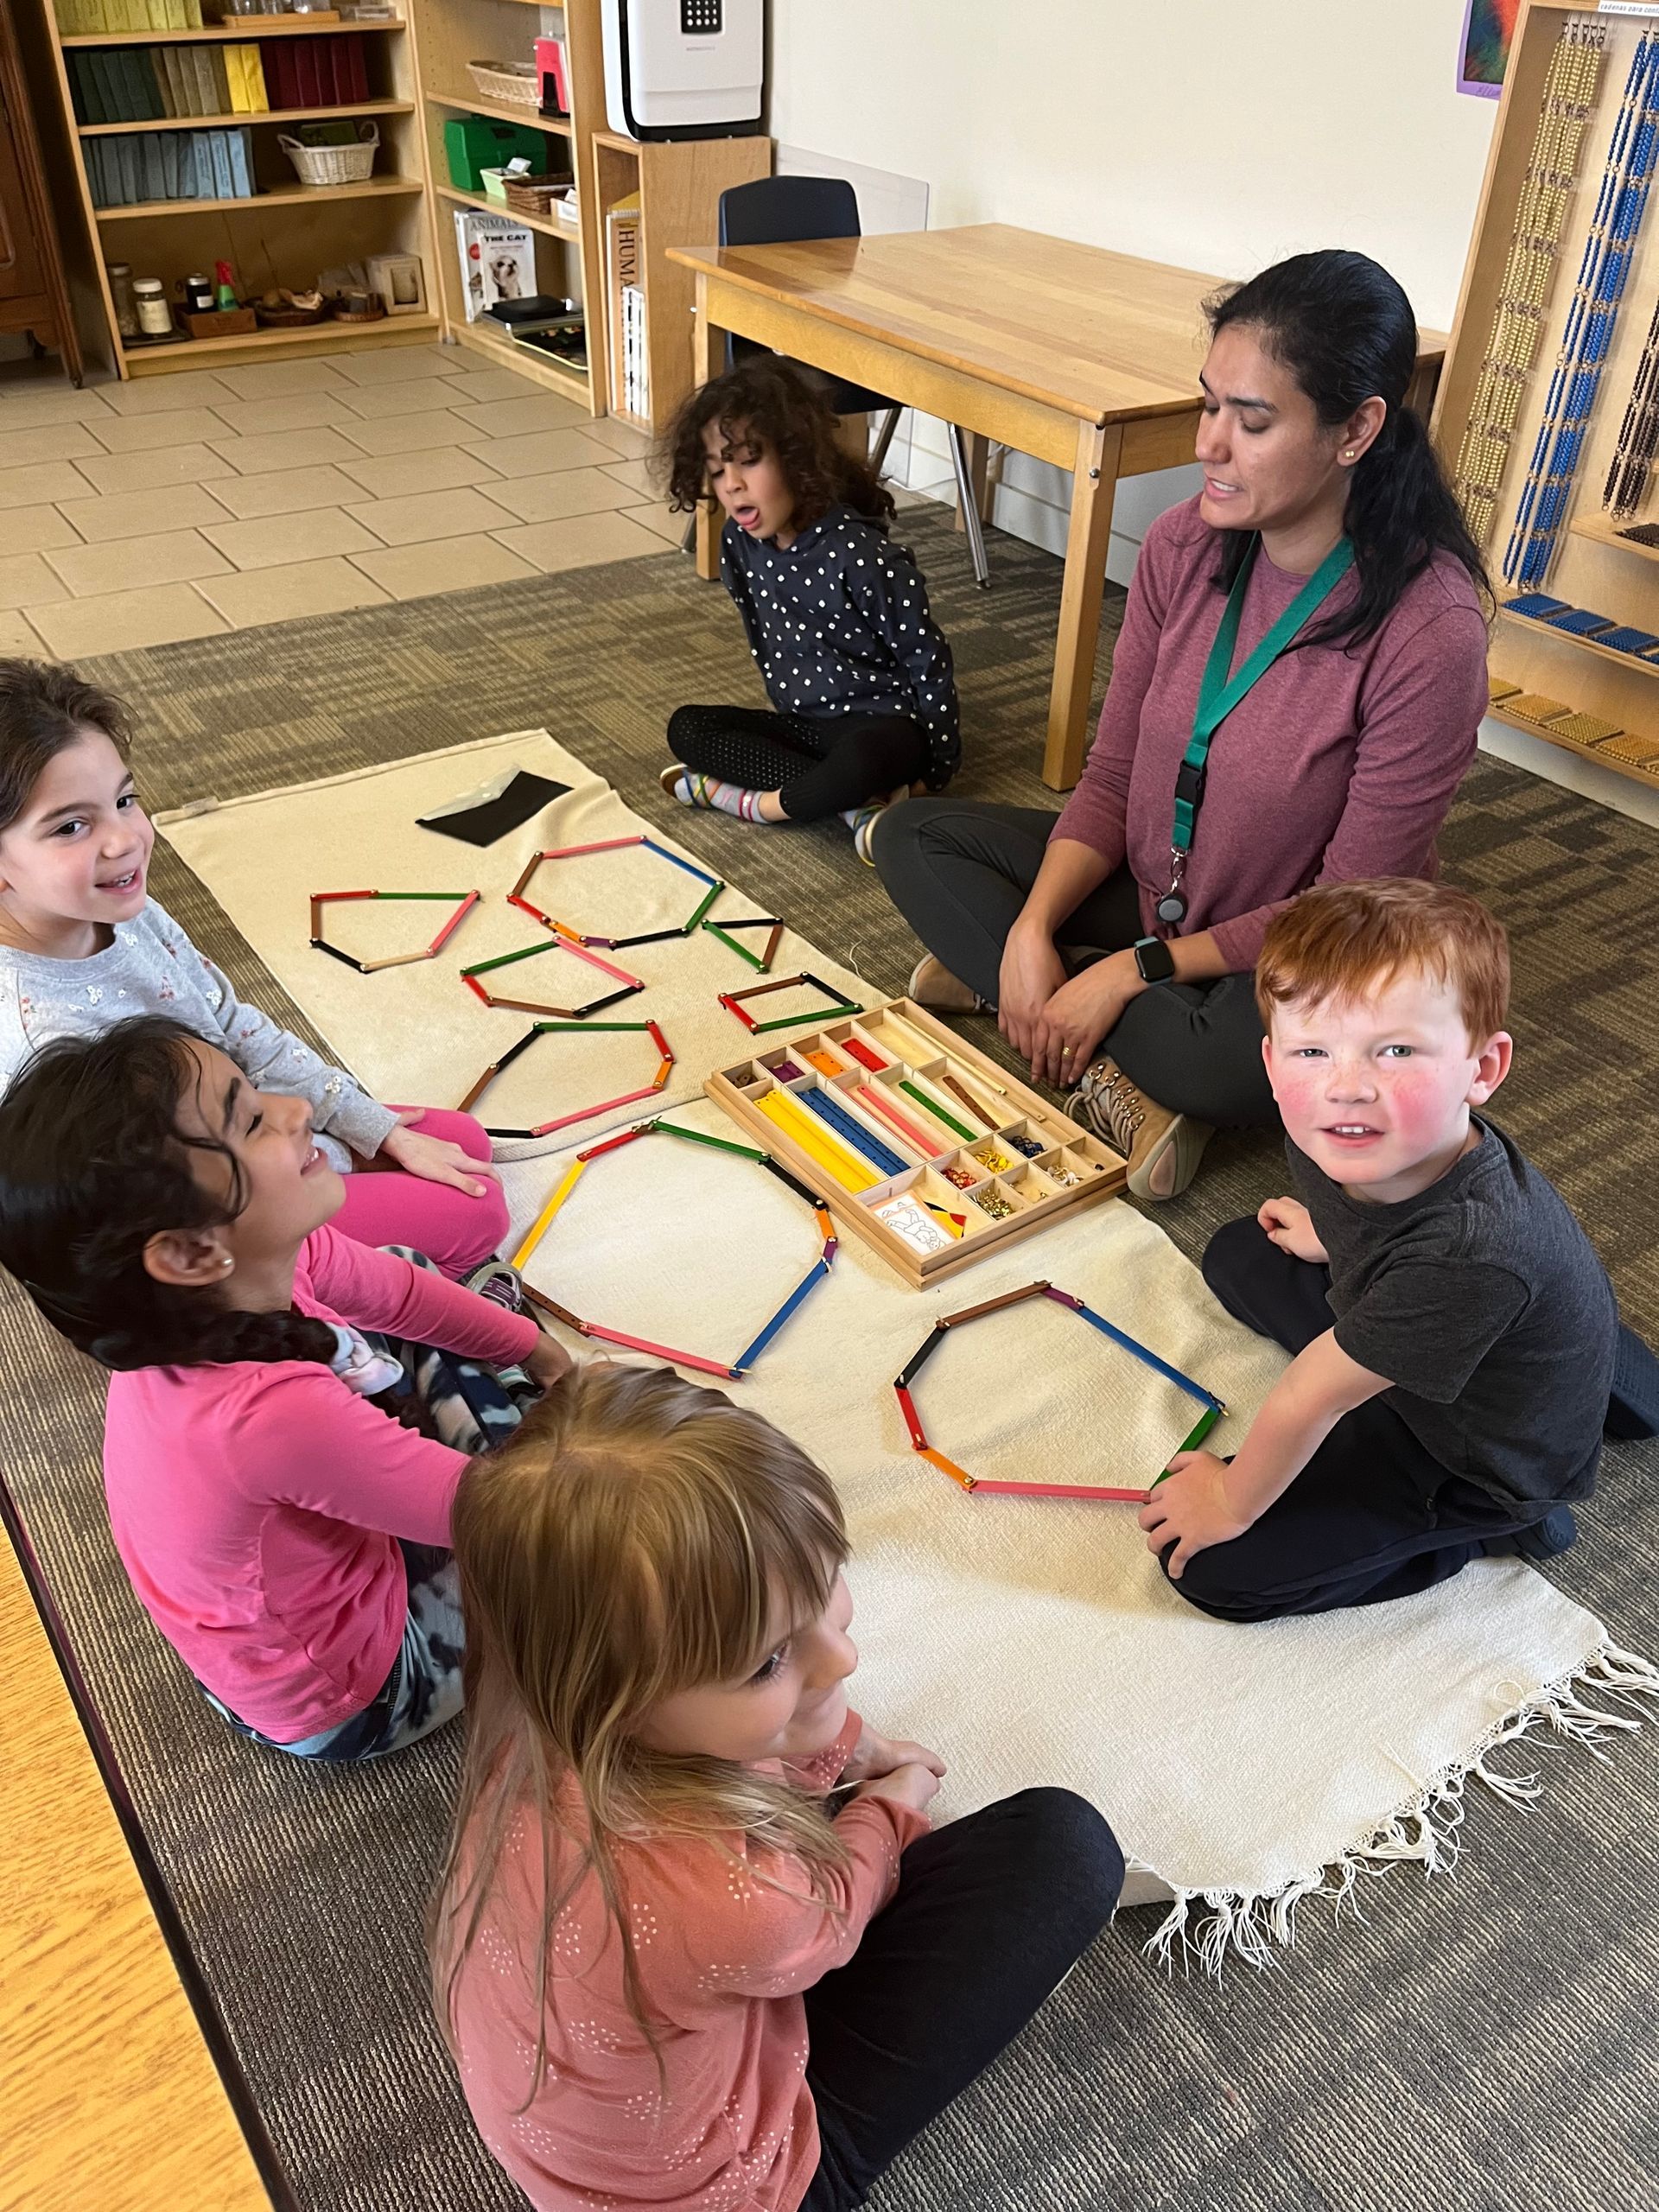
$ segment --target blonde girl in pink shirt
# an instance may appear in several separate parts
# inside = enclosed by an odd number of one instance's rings
[[[522,1404],[563,1376],[569,1359],[533,1323],[448,1280],[423,1255],[370,1248],[334,1228],[346,1194],[300,1097],[257,1090],[230,1058],[179,1024],[149,1015],[91,1036],[56,1039],[28,1064],[0,1103],[0,1258],[56,1329],[111,1371],[103,1459],[112,1534],[137,1596],[221,1714],[243,1734],[289,1753],[342,1764],[391,1752],[452,1718],[460,1707],[462,1630],[448,1546],[450,1501],[467,1458],[516,1423]]]
[[[849,1707],[846,1684],[855,1666],[842,1511],[828,1477],[764,1419],[669,1373],[595,1363],[577,1372],[461,1479],[453,1530],[469,1637],[466,1666],[470,1737],[451,1847],[433,1909],[431,1946],[435,2005],[482,2139],[539,2212],[843,2212],[1026,2023],[1105,1925],[1122,1885],[1122,1855],[1099,1814],[1066,1791],[1030,1789],[931,1834],[927,1810],[945,1768],[931,1750],[885,1738]]]

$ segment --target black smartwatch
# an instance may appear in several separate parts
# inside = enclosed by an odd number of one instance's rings
[[[1173,955],[1166,942],[1154,936],[1147,936],[1137,941],[1133,949],[1136,966],[1142,981],[1150,986],[1172,982],[1175,972]]]

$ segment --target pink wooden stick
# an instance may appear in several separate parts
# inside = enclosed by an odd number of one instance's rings
[[[433,957],[440,951],[474,906],[480,901],[482,893],[475,890],[468,894],[467,898],[433,940],[425,957]]]
[[[590,1337],[663,1358],[670,1362],[729,1379],[737,1374],[730,1366],[590,1323],[585,1332]]]
[[[940,1147],[889,1105],[874,1085],[860,1085],[853,1094],[860,1103],[878,1113],[893,1126],[928,1160],[937,1156]]]
[[[566,949],[618,981],[637,988],[644,987],[642,980],[602,958],[562,933]]]
[[[638,835],[546,850],[539,857],[543,861],[570,856],[575,856],[641,844],[645,841],[643,836]]]
[[[533,1128],[531,1133],[532,1136],[537,1137],[622,1105],[655,1096],[662,1086],[653,1084],[608,1101],[601,1102]]]
[[[1090,1498],[1146,1504],[1151,1494],[1148,1491],[1106,1487],[1016,1482],[998,1482],[976,1478],[974,1488],[978,1492],[1039,1497]]]

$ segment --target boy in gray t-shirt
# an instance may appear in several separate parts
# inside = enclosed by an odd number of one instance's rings
[[[1477,1115],[1509,1072],[1509,954],[1503,926],[1468,895],[1421,881],[1388,878],[1307,892],[1270,925],[1255,975],[1268,1071],[1288,1135],[1287,1154],[1300,1198],[1278,1198],[1216,1234],[1204,1258],[1205,1280],[1230,1313],[1295,1354],[1230,1462],[1201,1451],[1179,1455],[1140,1518],[1175,1588],[1205,1611],[1243,1622],[1408,1595],[1443,1580],[1483,1554],[1553,1556],[1577,1534],[1567,1503],[1591,1494],[1612,1398],[1627,1433],[1652,1428],[1659,1364],[1620,1325],[1611,1284],[1565,1200],[1499,1130]]]

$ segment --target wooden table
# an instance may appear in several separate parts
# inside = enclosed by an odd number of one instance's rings
[[[696,276],[696,381],[718,372],[726,331],[741,335],[1073,473],[1074,485],[1042,774],[1052,789],[1070,789],[1083,766],[1115,488],[1118,480],[1191,461],[1200,404],[1197,379],[1207,346],[1201,302],[1220,279],[999,224],[946,230],[753,247],[670,249]],[[716,542],[705,512],[698,526],[698,568],[704,577],[717,574]],[[1421,364],[1438,364],[1446,340],[1423,333]]]
[[[271,2212],[271,2204],[175,1967],[12,1548],[0,1532],[0,1832],[5,1839],[4,1910],[0,1929],[4,1993],[0,1999],[0,2103],[6,2141],[0,2164],[0,2208],[6,2212]]]

